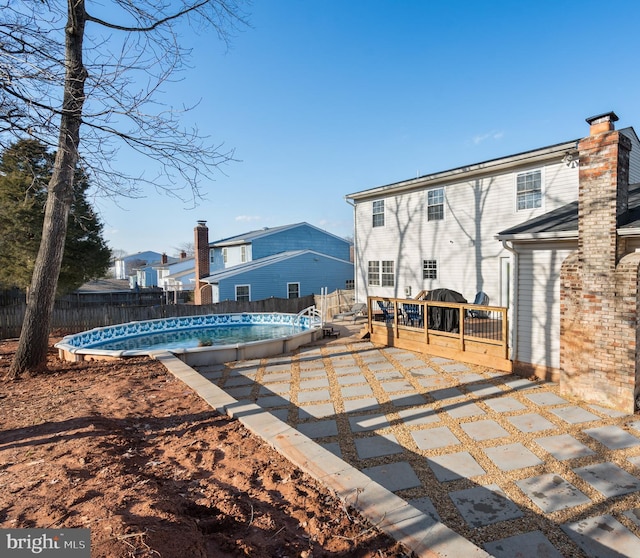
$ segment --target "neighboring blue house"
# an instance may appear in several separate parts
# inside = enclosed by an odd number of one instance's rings
[[[199,290],[203,293],[209,290],[200,302],[230,300],[251,301],[273,297],[280,298],[293,298],[320,293],[324,286],[331,290],[352,288],[354,275],[353,264],[350,260],[351,242],[304,222],[280,227],[262,229],[208,243],[208,229],[203,221],[195,228],[196,254],[207,254],[203,246],[208,246],[208,270],[203,264],[204,257],[200,256],[202,263],[195,263],[202,268],[195,272],[199,278]]]
[[[339,289],[345,289],[353,277],[353,263],[311,250],[295,250],[280,253],[218,271],[200,281],[212,286],[212,302],[227,300],[249,301],[266,299],[270,297],[283,298],[296,298],[319,293],[323,287],[327,287],[330,292]]]

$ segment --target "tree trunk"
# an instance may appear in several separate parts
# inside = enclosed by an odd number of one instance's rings
[[[51,318],[65,243],[68,217],[72,200],[74,174],[78,156],[86,74],[83,62],[83,43],[86,15],[83,0],[68,0],[68,19],[65,31],[65,55],[66,69],[59,139],[52,177],[49,183],[42,237],[29,292],[25,317],[17,350],[9,372],[10,377],[15,378],[28,371],[34,373],[46,368],[46,364]]]

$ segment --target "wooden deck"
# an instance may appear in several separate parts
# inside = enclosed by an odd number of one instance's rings
[[[511,372],[513,367],[509,357],[507,318],[507,309],[503,307],[485,306],[391,298],[368,297],[368,330],[372,342],[475,364],[485,365],[502,371]]]

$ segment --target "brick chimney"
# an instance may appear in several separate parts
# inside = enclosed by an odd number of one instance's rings
[[[168,257],[166,253],[163,253],[161,256],[161,262],[164,266],[165,265],[168,263]]]
[[[560,385],[562,392],[592,402],[633,413],[638,378],[636,358],[637,348],[636,330],[638,301],[638,272],[640,268],[640,253],[627,253],[625,240],[618,236],[617,229],[627,219],[630,140],[613,128],[618,116],[611,112],[586,119],[590,129],[590,135],[579,142],[578,249],[563,262],[561,273],[561,293]]]
[[[195,274],[196,282],[194,292],[194,304],[198,305],[207,304],[211,304],[212,300],[211,293],[211,287],[200,279],[210,276],[209,255],[208,228],[205,220],[200,220],[194,230],[195,248]]]

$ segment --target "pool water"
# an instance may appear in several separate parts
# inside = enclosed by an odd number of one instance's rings
[[[305,328],[288,324],[235,324],[233,325],[222,325],[169,331],[111,340],[101,343],[93,344],[91,348],[118,351],[127,350],[188,349],[200,347],[242,344],[252,342],[285,337],[302,332]]]

